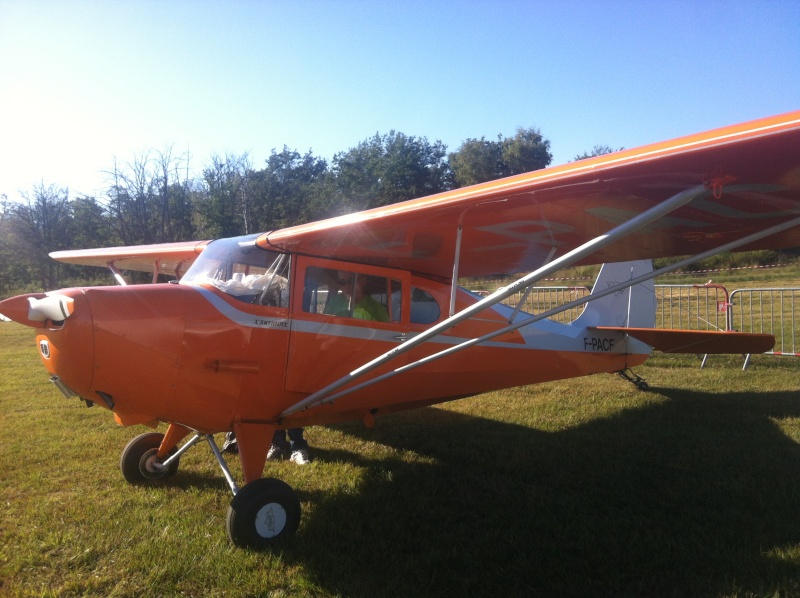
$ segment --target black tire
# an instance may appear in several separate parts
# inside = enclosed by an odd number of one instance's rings
[[[256,550],[267,550],[281,545],[294,536],[299,525],[301,514],[301,507],[299,499],[294,491],[288,484],[274,478],[262,478],[249,483],[239,490],[232,501],[227,514],[226,523],[227,533],[231,542],[238,547]]]
[[[123,476],[130,484],[149,484],[162,479],[174,476],[177,471],[179,463],[175,461],[165,470],[156,469],[153,465],[158,461],[156,454],[165,435],[153,432],[140,435],[131,440],[122,452],[120,463],[120,468]],[[178,448],[174,448],[169,455],[174,454]]]

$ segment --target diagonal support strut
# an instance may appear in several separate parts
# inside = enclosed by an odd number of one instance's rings
[[[683,260],[608,288],[593,294],[541,313],[492,332],[480,337],[468,340],[431,355],[339,392],[319,399],[318,403],[331,403],[342,396],[346,395],[433,361],[489,340],[501,335],[529,325],[557,314],[612,294],[620,292],[659,276],[672,272],[692,263],[755,241],[790,228],[800,225],[800,217],[769,228],[749,236]]]
[[[612,229],[612,230],[589,241],[559,258],[503,288],[400,345],[367,363],[281,412],[280,417],[285,417],[310,406],[356,379],[456,325],[522,289],[526,288],[540,279],[577,261],[625,237],[695,199],[707,191],[706,185],[698,185],[673,196]]]

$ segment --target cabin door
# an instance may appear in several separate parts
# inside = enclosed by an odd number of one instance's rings
[[[292,295],[292,318],[285,390],[296,392],[313,393],[401,343],[408,337],[410,276],[407,272],[376,267],[298,256],[298,260]],[[406,363],[405,357],[401,356],[390,365],[380,368],[378,372],[388,371]]]

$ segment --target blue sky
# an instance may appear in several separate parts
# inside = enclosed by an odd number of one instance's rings
[[[69,187],[71,194],[100,192],[115,161],[126,163],[151,150],[190,154],[190,168],[198,173],[213,154],[249,152],[253,166],[260,167],[273,148],[287,147],[329,159],[378,132],[397,131],[444,142],[452,152],[467,138],[512,136],[518,127],[538,127],[551,144],[555,166],[599,144],[627,148],[800,108],[800,3],[795,0],[595,1],[383,1],[379,0],[277,1],[44,1],[0,0],[0,193],[14,200],[40,183]]]

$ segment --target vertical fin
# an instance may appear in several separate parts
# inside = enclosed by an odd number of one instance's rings
[[[656,301],[653,279],[647,281],[588,303],[586,308],[579,318],[572,323],[582,327],[595,326],[609,326],[647,328],[655,327]],[[593,288],[593,293],[612,287],[652,271],[652,260],[640,260],[628,262],[608,263],[603,265]]]

